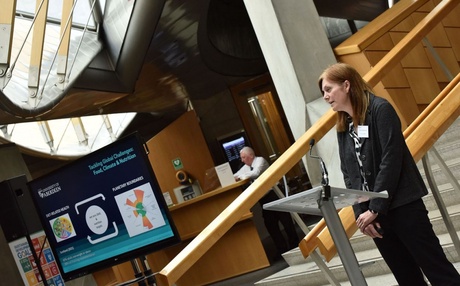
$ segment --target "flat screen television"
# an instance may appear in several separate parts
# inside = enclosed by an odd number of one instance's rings
[[[217,140],[223,152],[226,162],[229,162],[233,173],[237,172],[241,168],[243,164],[240,159],[240,155],[239,153],[241,149],[245,146],[250,146],[248,139],[244,130],[239,130],[239,131],[220,137]]]
[[[50,246],[64,280],[70,280],[164,248],[180,242],[180,238],[169,212],[162,193],[148,159],[146,146],[136,132],[88,155],[80,158],[59,169],[27,183]]]

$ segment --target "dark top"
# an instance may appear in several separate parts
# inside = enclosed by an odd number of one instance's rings
[[[356,217],[369,209],[385,214],[392,209],[405,205],[419,199],[428,193],[427,189],[413,158],[407,146],[401,130],[401,124],[397,113],[388,101],[371,93],[369,106],[364,124],[368,126],[368,138],[362,138],[361,157],[364,172],[370,191],[377,192],[388,191],[389,199],[380,198],[353,206]],[[344,180],[347,188],[362,190],[362,179],[355,151],[355,144],[348,131],[338,133],[339,153]]]

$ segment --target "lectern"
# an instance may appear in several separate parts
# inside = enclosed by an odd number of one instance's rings
[[[361,271],[357,260],[337,212],[337,209],[339,209],[375,198],[388,198],[388,194],[386,191],[378,193],[349,189],[334,188],[328,185],[324,186],[318,186],[309,190],[262,205],[265,210],[282,211],[310,214],[323,216],[337,249],[339,255],[350,281],[353,286],[367,285],[366,281]]]

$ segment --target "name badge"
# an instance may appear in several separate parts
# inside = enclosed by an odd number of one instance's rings
[[[368,127],[367,125],[359,125],[358,128],[358,137],[363,138],[369,138],[369,134]]]

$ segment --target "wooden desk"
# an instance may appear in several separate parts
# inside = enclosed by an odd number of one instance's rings
[[[175,205],[169,208],[172,218],[176,227],[179,232],[180,236],[183,241],[194,237],[197,235],[208,225],[243,191],[242,188],[247,183],[247,179],[231,185],[208,192],[188,201]],[[241,220],[247,219],[252,217],[252,213],[249,211]]]
[[[252,218],[252,214],[249,210],[235,226],[230,229],[226,234],[177,281],[176,286],[204,285],[236,276],[269,266],[269,262]],[[178,245],[147,255],[147,259],[154,272],[160,271],[170,261],[197,235],[235,199],[242,193],[242,187],[248,182],[242,181],[201,195],[191,200],[170,207],[170,213],[183,242]],[[124,263],[112,268],[113,274],[94,273],[98,285],[106,285],[111,284],[103,281],[106,276],[115,277],[120,282],[129,280],[133,278],[133,272],[130,263]]]

